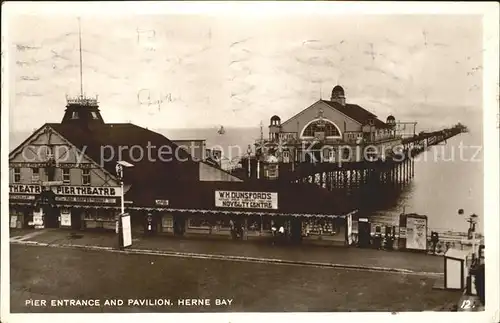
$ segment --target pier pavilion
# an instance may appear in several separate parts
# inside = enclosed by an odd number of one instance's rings
[[[293,171],[295,166],[302,163],[336,163],[340,161],[344,163],[360,161],[364,158],[362,151],[365,146],[371,145],[377,148],[370,155],[375,158],[401,143],[402,137],[399,132],[395,118],[391,115],[387,117],[386,122],[381,121],[376,115],[356,104],[347,103],[344,89],[338,85],[332,89],[330,100],[319,100],[282,123],[279,116],[273,115],[270,120],[268,139],[261,132],[261,138],[256,141],[253,161],[256,165],[249,172],[256,175],[251,177],[274,179],[279,176],[279,168]],[[249,165],[245,160],[242,164]]]

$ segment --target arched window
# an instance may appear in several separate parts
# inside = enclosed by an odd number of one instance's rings
[[[330,138],[340,138],[341,136],[339,128],[332,122],[328,120],[324,119],[318,119],[312,121],[304,127],[301,137],[315,137],[316,133],[324,133],[324,136]]]

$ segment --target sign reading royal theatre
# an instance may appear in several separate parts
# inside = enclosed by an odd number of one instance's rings
[[[218,207],[243,208],[270,209],[278,209],[278,193],[274,192],[255,192],[233,191],[215,191],[215,206]]]
[[[56,195],[79,196],[107,197],[118,197],[120,194],[120,187],[101,187],[79,186],[70,186],[62,185],[60,186],[51,186],[50,188]],[[42,186],[38,185],[28,184],[13,184],[9,185],[9,194],[40,194],[42,190]]]

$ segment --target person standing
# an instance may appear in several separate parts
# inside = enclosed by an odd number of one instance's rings
[[[436,254],[436,251],[437,245],[439,241],[439,236],[437,232],[433,231],[431,232],[431,236],[432,250],[433,254]]]
[[[279,233],[280,239],[283,243],[285,240],[285,230],[283,225],[282,224],[279,228]]]
[[[244,233],[248,230],[247,229],[244,224],[245,223],[240,223],[240,232],[241,238],[242,240],[246,240],[246,233]]]
[[[275,222],[274,224],[274,220],[271,225],[272,240],[272,244],[274,245],[276,241],[277,232],[277,228]]]
[[[146,235],[148,236],[152,235],[153,229],[153,221],[151,213],[148,213],[146,220]]]
[[[236,240],[237,236],[236,230],[235,228],[235,224],[233,220],[231,218],[229,222],[230,226],[230,230],[231,236],[233,240]]]

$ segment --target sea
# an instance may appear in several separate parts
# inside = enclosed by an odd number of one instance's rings
[[[428,216],[428,228],[440,231],[466,232],[468,228],[467,217],[473,213],[478,215],[477,232],[483,233],[483,221],[486,216],[499,216],[494,214],[484,214],[483,203],[483,152],[482,148],[483,136],[481,124],[477,122],[474,126],[469,126],[469,132],[458,135],[448,140],[445,144],[434,146],[420,155],[415,160],[415,176],[412,181],[393,204],[385,209],[376,211],[371,214],[372,223],[398,225],[401,212],[422,214]],[[254,143],[261,135],[261,128],[237,128],[225,127],[225,132],[221,135],[217,128],[179,129],[150,129],[164,135],[171,140],[194,139],[206,139],[207,148],[215,148],[223,151],[223,167],[237,166],[237,157],[247,153],[248,145]],[[9,145],[12,150],[29,136],[30,132],[10,132]],[[463,215],[458,214],[459,209],[465,210]]]

